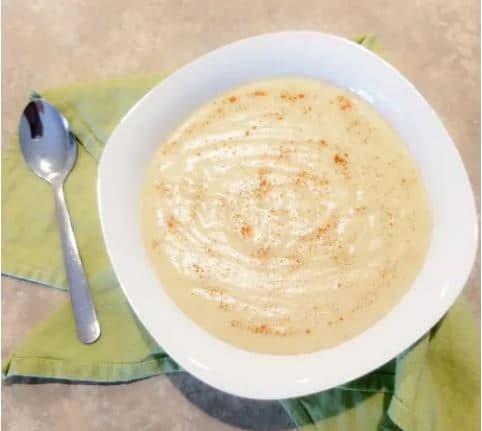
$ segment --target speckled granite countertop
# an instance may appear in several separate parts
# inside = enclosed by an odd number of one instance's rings
[[[231,41],[259,33],[290,29],[314,29],[348,36],[370,31],[379,37],[386,59],[402,71],[421,91],[438,112],[455,141],[467,167],[478,202],[480,193],[480,63],[479,34],[480,1],[476,0],[410,0],[383,4],[379,1],[279,0],[165,0],[117,1],[100,0],[3,0],[3,9],[3,126],[2,135],[4,139],[16,128],[18,116],[30,90],[67,82],[126,73],[173,70],[203,53]],[[248,401],[228,396],[209,388],[186,374],[172,377],[157,377],[131,384],[110,386],[54,384],[3,386],[2,425],[4,431],[151,430],[289,430],[293,427],[277,403]],[[65,299],[64,293],[3,277],[2,302],[2,358],[11,352],[15,344],[38,322]],[[466,289],[475,313],[480,318],[480,265],[476,265]]]

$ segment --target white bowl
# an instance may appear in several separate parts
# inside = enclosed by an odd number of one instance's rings
[[[165,79],[137,103],[123,119],[109,138],[100,162],[98,181],[98,200],[102,228],[109,256],[121,286],[136,314],[160,346],[187,371],[208,384],[228,393],[258,399],[273,399],[300,396],[337,386],[373,370],[406,349],[433,326],[451,306],[461,291],[472,267],[477,247],[477,217],[471,187],[455,145],[434,111],[414,87],[395,69],[375,54],[349,40],[318,32],[282,32],[245,39],[225,46],[199,58]],[[411,288],[398,305],[381,320],[358,336],[332,348],[309,354],[282,356],[252,353],[234,347],[212,336],[189,319],[166,294],[155,274],[145,252],[139,226],[139,191],[146,167],[159,144],[188,114],[220,92],[247,82],[276,75],[297,75],[322,79],[354,92],[373,105],[400,134],[420,167],[429,195],[434,217],[433,234],[425,264]]]

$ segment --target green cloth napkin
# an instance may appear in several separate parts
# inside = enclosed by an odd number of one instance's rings
[[[97,215],[95,190],[97,161],[112,129],[131,106],[161,79],[160,74],[70,85],[42,91],[42,95],[63,112],[80,144],[78,160],[66,183],[65,192],[79,248],[101,323],[102,336],[94,345],[86,346],[77,341],[70,305],[68,301],[31,332],[3,364],[2,373],[4,380],[14,382],[26,377],[111,383],[126,382],[159,374],[181,370],[147,333],[130,309],[110,267],[104,248]],[[480,337],[470,310],[462,296],[446,316],[433,330],[405,352],[379,369],[348,384],[314,395],[281,401],[282,405],[298,427],[303,430],[346,431],[394,430],[413,431],[480,430]],[[61,289],[67,289],[52,200],[49,186],[29,171],[22,159],[16,136],[12,143],[5,146],[2,153],[2,249],[3,273]],[[354,39],[372,49],[376,48],[376,40],[369,35]]]

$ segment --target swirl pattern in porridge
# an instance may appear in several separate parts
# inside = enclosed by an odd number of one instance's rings
[[[423,264],[431,234],[431,211],[420,174],[406,147],[394,131],[370,105],[352,94],[320,81],[302,78],[274,78],[245,85],[218,96],[195,112],[160,146],[148,169],[141,197],[141,224],[147,252],[164,289],[189,317],[212,334],[240,348],[263,353],[290,354],[311,352],[337,344],[363,331],[389,311],[409,288]]]

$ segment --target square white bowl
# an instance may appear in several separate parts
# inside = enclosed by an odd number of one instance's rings
[[[98,174],[98,200],[102,229],[108,253],[116,275],[133,309],[148,331],[173,359],[194,376],[219,389],[240,396],[261,399],[277,399],[304,395],[337,386],[375,369],[407,348],[431,328],[451,306],[461,291],[469,275],[477,249],[477,216],[470,184],[456,147],[435,112],[410,82],[381,58],[357,44],[345,39],[319,32],[283,32],[253,37],[230,44],[205,55],[185,66],[161,82],[137,103],[122,120],[109,138],[101,158]],[[253,353],[239,349],[212,336],[189,319],[166,294],[149,261],[144,249],[139,220],[140,187],[148,164],[158,146],[192,111],[221,92],[250,81],[284,75],[317,78],[354,92],[367,101],[398,131],[421,169],[433,211],[433,234],[425,264],[409,291],[387,315],[361,334],[337,346],[309,354],[281,356]]]

